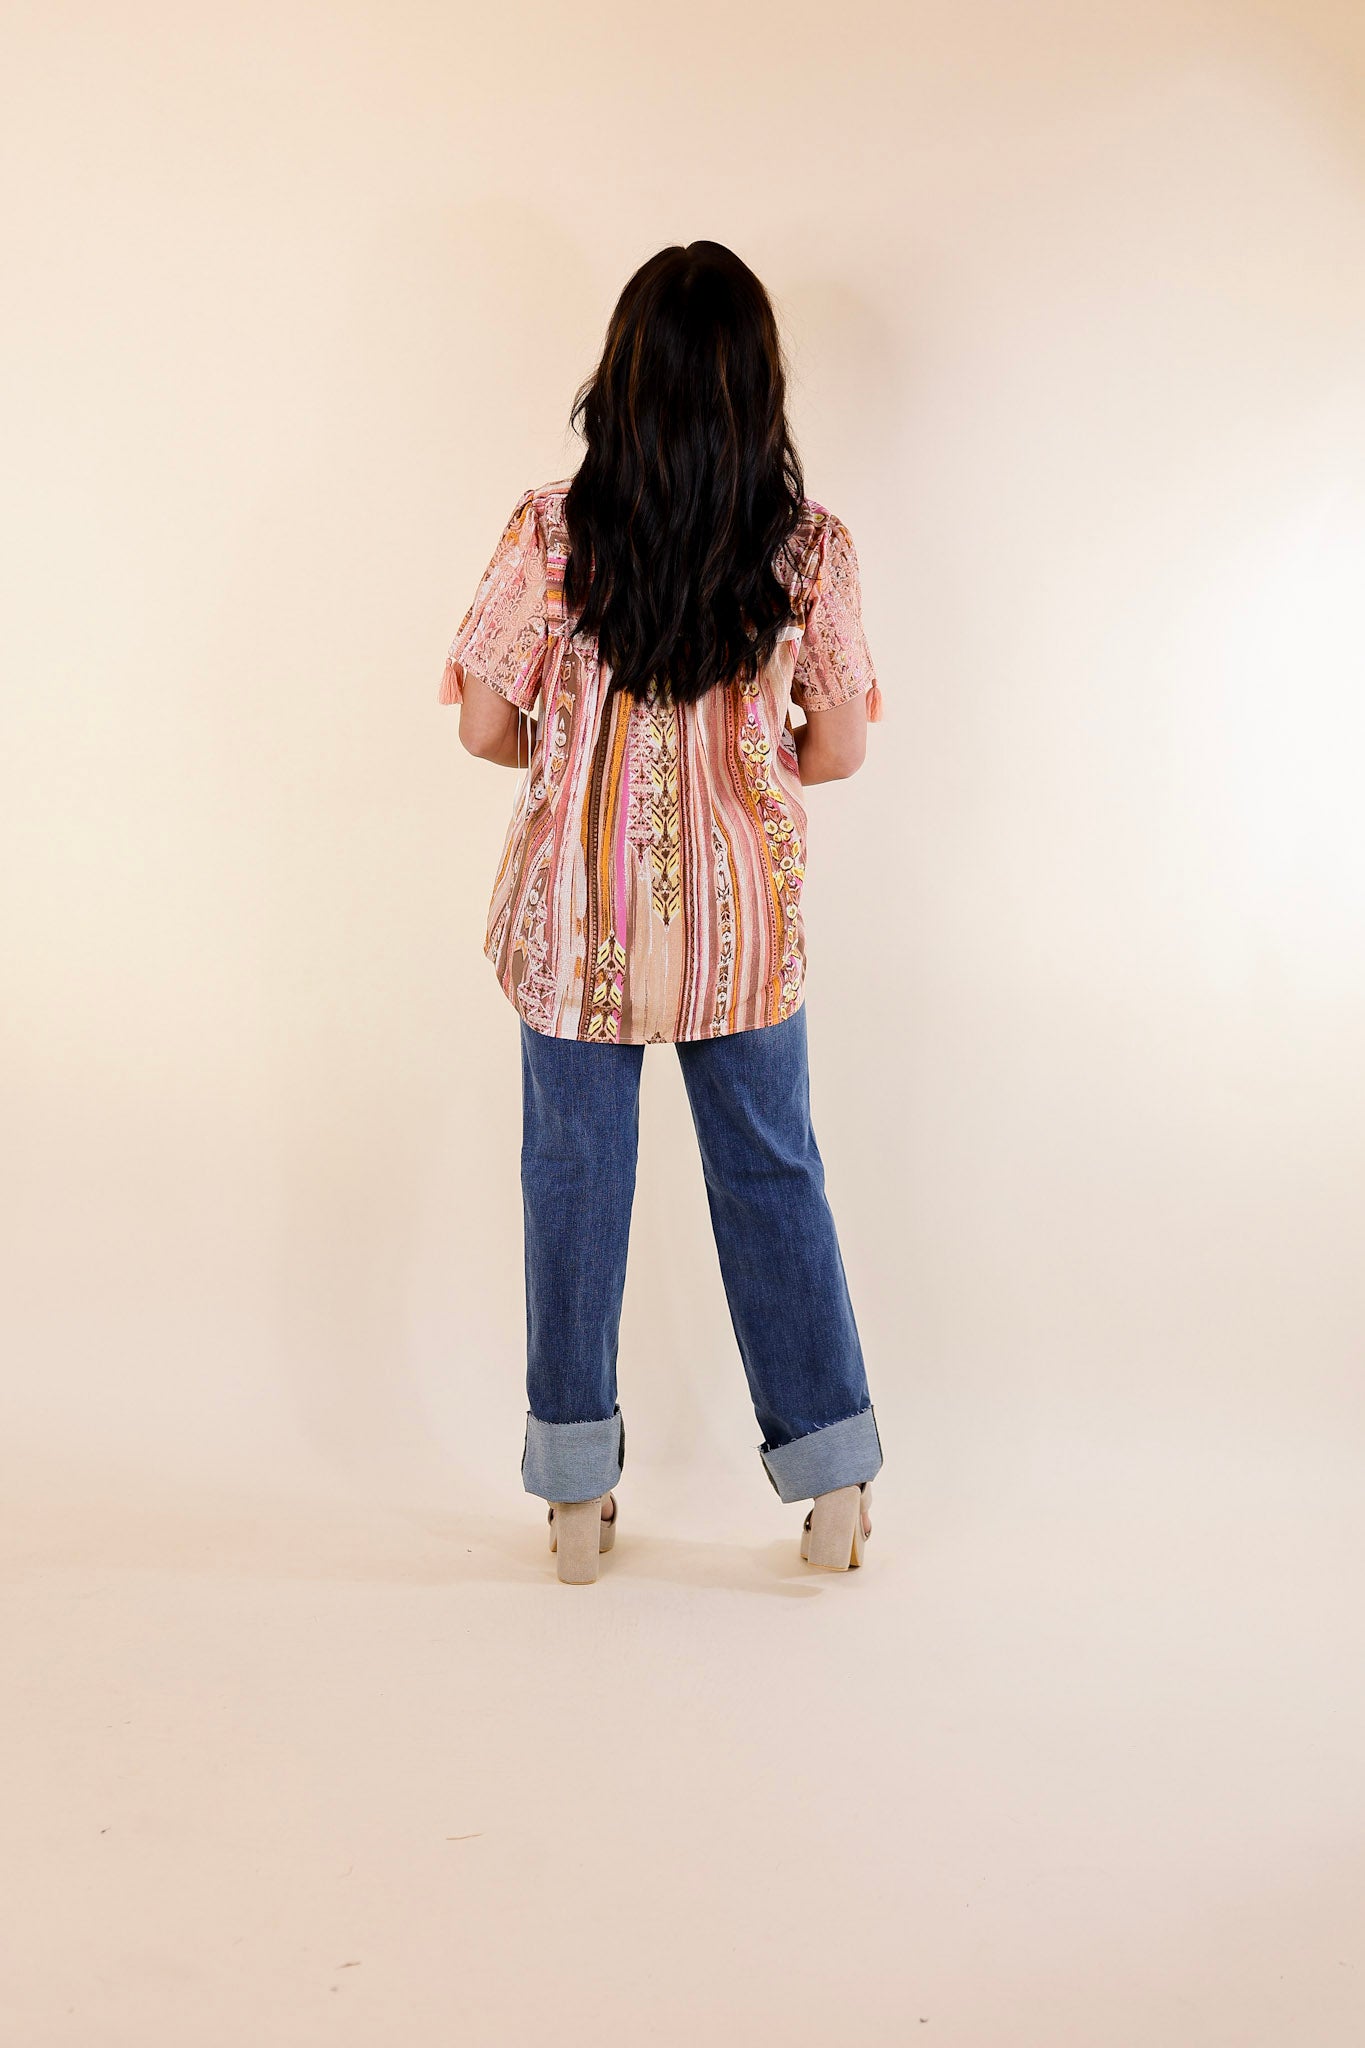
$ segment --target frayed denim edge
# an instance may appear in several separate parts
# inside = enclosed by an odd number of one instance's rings
[[[874,1410],[871,1405],[857,1414],[820,1427],[774,1449],[759,1446],[759,1455],[773,1487],[784,1504],[812,1498],[846,1485],[865,1483],[881,1471],[883,1456]]]
[[[586,1500],[607,1494],[620,1479],[625,1457],[625,1421],[618,1402],[611,1417],[572,1423],[549,1423],[528,1412],[521,1470],[525,1490],[549,1502]]]

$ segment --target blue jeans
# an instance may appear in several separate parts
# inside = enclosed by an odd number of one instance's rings
[[[763,1442],[757,1447],[769,1480],[784,1503],[873,1478],[883,1462],[858,1333],[809,1109],[805,1005],[781,1022],[711,1039],[676,1042],[701,1155],[713,1229],[731,1318]],[[521,1021],[528,1414],[521,1472],[526,1491],[551,1501],[585,1500],[610,1491],[624,1468],[625,1435],[616,1379],[619,1326],[637,1162],[639,1089],[644,1046],[589,1042],[540,1034]]]

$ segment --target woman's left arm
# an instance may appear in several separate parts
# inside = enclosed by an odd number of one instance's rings
[[[459,735],[462,746],[473,755],[492,764],[525,768],[536,743],[538,725],[515,705],[495,690],[477,673],[467,670],[464,674],[460,706]]]

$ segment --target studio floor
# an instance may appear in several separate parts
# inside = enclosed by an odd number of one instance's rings
[[[879,1478],[867,1565],[847,1576],[809,1574],[796,1557],[800,1514],[731,1475],[638,1473],[622,1483],[620,1539],[593,1588],[557,1584],[539,1503],[508,1488],[483,1510],[223,1492],[19,1484],[4,1515],[6,2048],[306,2048],[345,2041],[394,2048],[766,2041],[1022,2048],[1354,2048],[1365,2035],[1364,1630],[1354,1575],[1365,1527],[1356,1493],[1307,1467],[1206,1470],[1192,1453],[1104,1464],[1071,1446],[1031,1460],[1011,1491],[995,1470],[916,1490]]]

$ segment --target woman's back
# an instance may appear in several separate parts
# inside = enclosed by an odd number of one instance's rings
[[[827,508],[807,496],[796,528],[773,567],[791,597],[793,618],[754,680],[736,680],[678,705],[615,691],[593,634],[573,636],[563,597],[569,540],[564,511],[569,479],[524,492],[514,509],[446,659],[441,700],[456,702],[470,673],[524,712],[541,703],[535,743],[506,835],[490,904],[484,948],[507,995],[531,1029],[553,1037],[632,1044],[711,1038],[782,1022],[803,1002],[806,954],[800,902],[808,827],[789,706],[820,712],[865,695],[869,717],[880,715],[876,676],[861,625],[858,563],[849,530]]]
[[[803,786],[856,770],[881,703],[861,623],[858,561],[846,526],[807,493],[784,411],[784,370],[774,310],[759,279],[724,245],[702,242],[662,249],[628,280],[613,311],[599,366],[575,403],[587,450],[573,478],[522,493],[448,651],[440,697],[461,704],[460,741],[480,759],[524,769],[498,867],[483,947],[519,1016],[528,1404],[520,1474],[525,1490],[546,1500],[560,1579],[590,1583],[614,1541],[626,1436],[616,1373],[639,1132],[638,1098],[646,1045],[673,1041],[696,1132],[720,1266],[771,1486],[783,1502],[812,1497],[800,1554],[810,1566],[841,1571],[862,1563],[870,1484],[883,1459],[861,1346],[810,1114],[801,897],[807,858]],[[520,722],[541,711],[523,751]],[[809,714],[794,731],[793,701]]]

